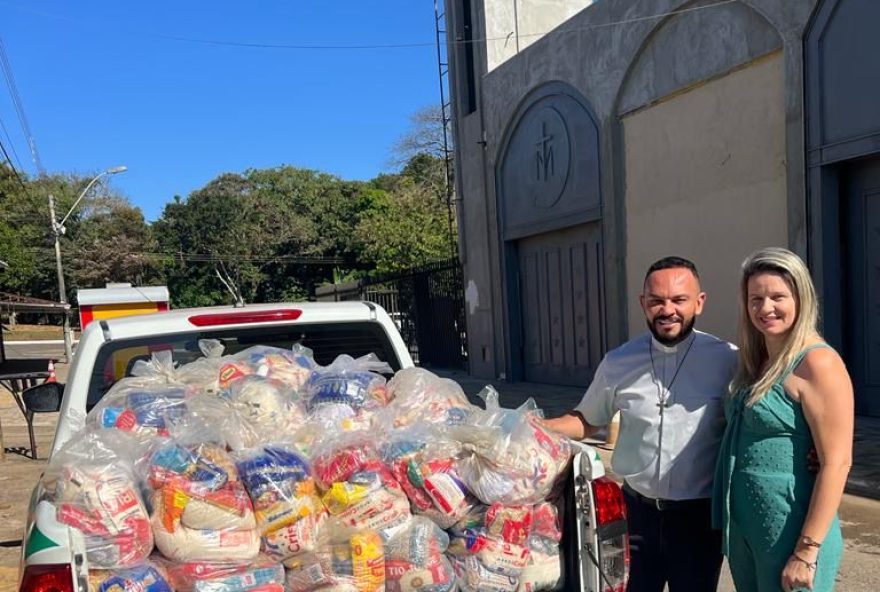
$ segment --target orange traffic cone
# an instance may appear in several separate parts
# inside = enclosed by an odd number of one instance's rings
[[[48,369],[49,375],[44,382],[49,383],[56,382],[57,380],[55,369],[54,360],[49,360]]]

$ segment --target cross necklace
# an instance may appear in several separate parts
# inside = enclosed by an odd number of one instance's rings
[[[663,380],[660,380],[657,374],[653,354],[653,345],[649,339],[648,346],[652,373],[651,378],[657,389],[657,395],[658,399],[657,406],[659,407],[661,416],[663,415],[663,410],[672,404],[667,400],[672,392],[672,387],[682,367],[683,366],[696,338],[695,333],[691,338],[690,342],[669,383],[666,387],[666,394],[663,393],[663,384],[665,381],[665,367],[664,372]]]

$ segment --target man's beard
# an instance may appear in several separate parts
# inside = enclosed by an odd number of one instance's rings
[[[672,338],[662,337],[657,331],[654,325],[654,321],[646,320],[646,322],[650,331],[656,340],[663,345],[668,347],[677,345],[689,337],[694,329],[696,318],[696,314],[688,321],[682,321],[682,328],[679,334]]]

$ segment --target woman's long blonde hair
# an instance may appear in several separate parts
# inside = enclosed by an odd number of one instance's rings
[[[796,254],[784,248],[770,247],[754,252],[742,264],[739,305],[740,313],[738,332],[739,348],[739,368],[732,385],[732,392],[751,387],[751,392],[747,401],[748,406],[755,405],[789,369],[797,357],[811,341],[818,337],[818,306],[815,288],[806,265]],[[786,282],[795,300],[796,310],[795,321],[785,340],[783,347],[776,359],[769,361],[769,365],[761,374],[761,369],[768,356],[764,337],[753,325],[749,316],[748,283],[750,278],[761,273],[770,273],[778,275]]]

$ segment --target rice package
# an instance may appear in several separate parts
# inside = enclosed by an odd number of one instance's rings
[[[171,582],[177,592],[282,592],[284,588],[285,573],[282,565],[264,556],[258,556],[255,560],[244,562],[193,562],[177,563],[164,561]]]
[[[151,562],[144,562],[128,568],[109,570],[96,569],[89,572],[89,591],[94,592],[175,592],[164,569],[158,565]]]
[[[187,445],[174,440],[161,444],[152,454],[149,461],[149,485],[153,488],[151,521],[157,546],[165,557],[181,562],[196,561],[242,561],[254,558],[259,552],[260,538],[250,500],[238,476],[234,463],[222,445],[210,442]]]
[[[287,589],[291,592],[309,592],[324,591],[347,592],[383,592],[386,588],[386,574],[385,555],[383,539],[378,533],[371,531],[360,531],[348,536],[334,536],[329,543],[321,547],[318,551],[300,555],[285,561]]]
[[[539,503],[549,495],[557,478],[567,466],[571,455],[569,440],[545,427],[541,422],[542,414],[531,399],[517,409],[505,409],[500,407],[498,392],[488,386],[481,394],[486,403],[486,409],[472,415],[467,426],[456,432],[458,438],[465,443],[468,452],[459,463],[460,475],[470,491],[486,504],[499,503],[511,505]]]
[[[282,560],[304,552],[315,551],[319,542],[320,529],[325,520],[326,513],[318,493],[310,465],[304,455],[292,445],[272,444],[241,452],[236,457],[236,467],[254,506],[257,525],[262,535],[263,551],[273,559]]]
[[[147,510],[141,498],[131,460],[136,452],[137,442],[126,434],[115,431],[91,428],[78,433],[54,456],[43,477],[47,491],[53,495],[59,521],[82,532],[89,564],[97,568],[120,568],[133,566],[143,562],[154,548]]]

